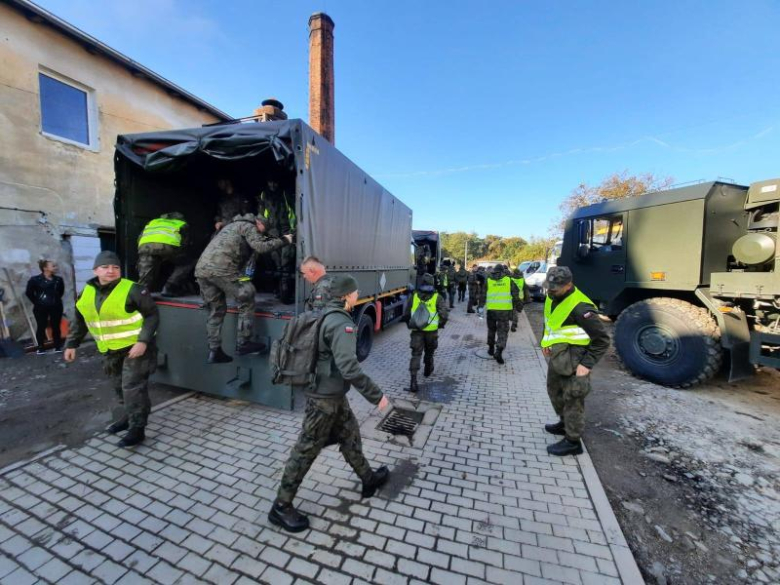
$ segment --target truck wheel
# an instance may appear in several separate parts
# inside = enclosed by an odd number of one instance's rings
[[[638,302],[628,307],[620,315],[615,325],[614,345],[622,362],[632,374],[662,385],[685,388],[704,382],[716,374],[721,366],[723,353],[720,342],[720,330],[708,310],[678,299],[661,297]]]
[[[356,350],[358,362],[362,362],[367,358],[371,351],[373,340],[373,330],[374,328],[373,321],[369,315],[362,314],[357,325],[357,346]]]

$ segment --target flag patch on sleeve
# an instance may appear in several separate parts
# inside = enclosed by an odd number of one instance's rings
[[[345,326],[345,332],[348,333],[353,333],[355,332],[355,328],[351,326]]]

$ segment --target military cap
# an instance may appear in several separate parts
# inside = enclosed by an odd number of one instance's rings
[[[501,264],[497,264],[493,266],[492,272],[495,274],[500,274],[504,272],[504,266]]]
[[[550,268],[547,273],[546,281],[547,283],[548,289],[557,289],[573,282],[573,276],[571,271],[568,267],[562,266],[556,266]]]
[[[424,274],[422,277],[420,287],[420,291],[425,292],[430,292],[434,291],[434,279],[433,275],[429,274]]]
[[[108,250],[104,250],[97,254],[94,261],[93,265],[93,269],[94,269],[100,266],[121,266],[121,262],[119,256],[115,252]]]
[[[331,282],[330,293],[334,298],[341,298],[357,290],[358,290],[358,284],[354,277],[348,274],[342,274],[334,276]]]

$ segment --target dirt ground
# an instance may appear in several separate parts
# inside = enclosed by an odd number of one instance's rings
[[[622,368],[612,349],[592,372],[593,390],[586,401],[588,422],[584,440],[625,535],[648,584],[780,583],[780,375],[775,371],[760,371],[752,379],[729,385],[722,377],[691,390],[668,389],[634,378]],[[526,313],[538,339],[542,330],[542,303],[527,304]]]
[[[38,356],[33,353],[17,359],[0,358],[0,468],[15,462],[27,459],[42,451],[60,444],[76,446],[111,423],[114,391],[102,373],[102,359],[93,344],[87,344],[78,350],[78,358],[73,364],[65,364],[61,353]],[[154,406],[180,394],[183,390],[160,384],[150,384],[150,398]]]

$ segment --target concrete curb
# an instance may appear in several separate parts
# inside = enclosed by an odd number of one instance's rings
[[[644,581],[635,559],[627,543],[587,449],[583,441],[584,453],[576,458],[595,509],[597,515],[601,523],[622,582],[626,585],[644,585]],[[540,348],[536,348],[536,354],[546,378],[547,364]],[[534,340],[534,335],[526,315],[523,311],[520,315]]]

